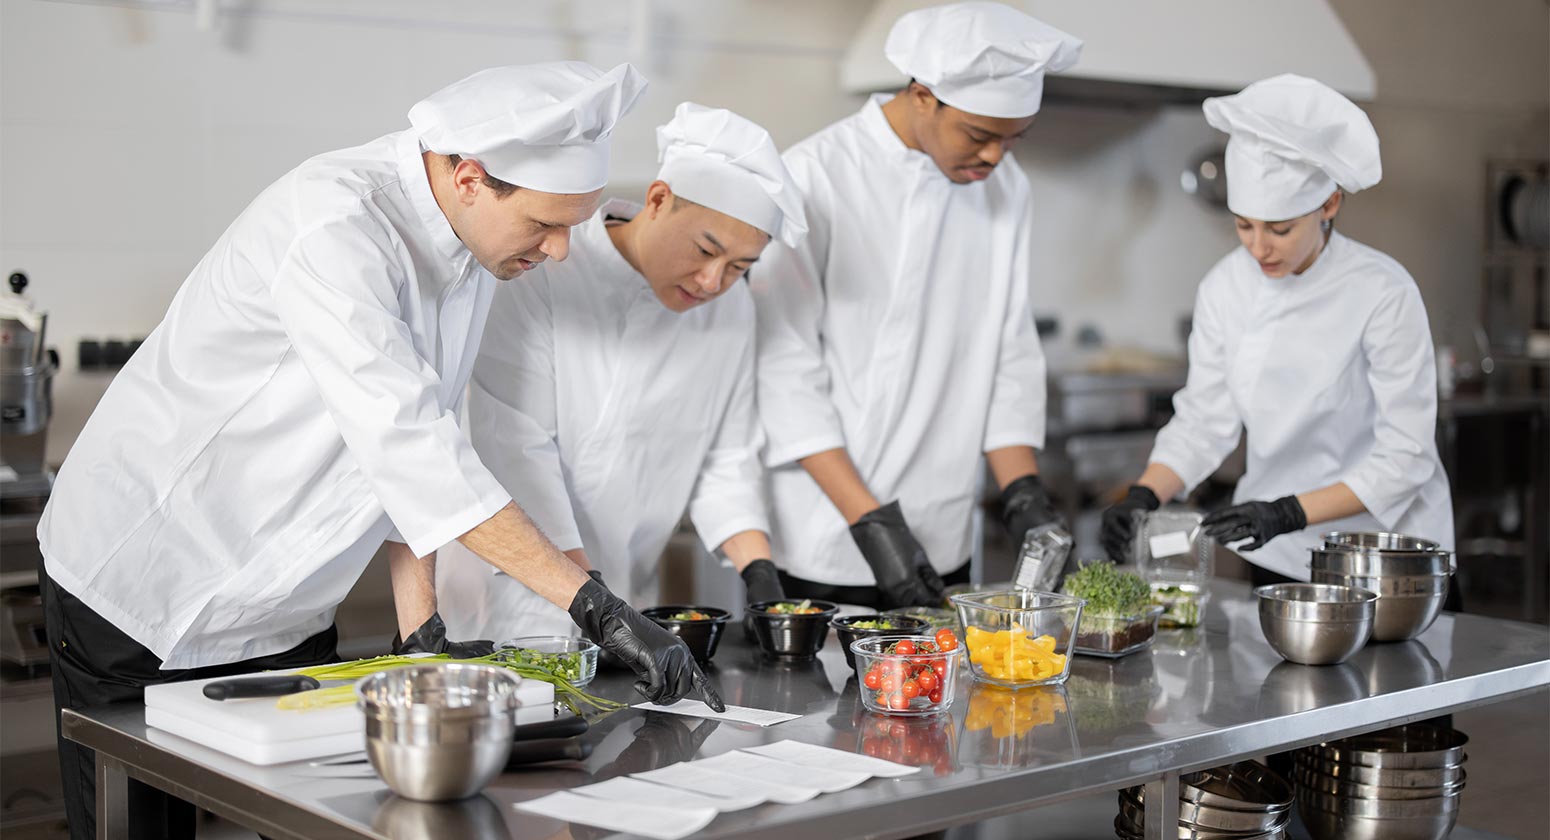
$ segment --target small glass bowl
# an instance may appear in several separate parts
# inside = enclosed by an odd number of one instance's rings
[[[496,646],[500,661],[527,661],[550,668],[577,688],[588,685],[595,678],[600,648],[596,644],[584,638],[563,636],[530,636],[506,640]],[[520,651],[531,652],[524,655]]]
[[[881,714],[905,716],[922,716],[938,714],[950,709],[955,695],[958,671],[957,660],[962,651],[961,647],[948,651],[904,654],[887,652],[888,648],[896,643],[908,640],[916,644],[935,643],[930,636],[893,635],[858,639],[851,646],[862,703],[868,711]],[[916,680],[929,670],[931,675],[926,686],[922,686]],[[917,694],[905,690],[905,684],[917,685]],[[868,685],[868,674],[875,675],[874,685]]]
[[[1073,645],[1085,600],[1067,595],[1020,589],[1011,589],[953,596],[964,631],[962,640],[974,679],[1005,687],[1016,688],[1064,683],[1069,675]]]

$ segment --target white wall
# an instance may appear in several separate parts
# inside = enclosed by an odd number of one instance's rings
[[[156,324],[184,275],[256,192],[310,154],[354,144],[402,127],[408,106],[438,87],[486,65],[578,57],[602,65],[635,60],[653,83],[614,143],[614,193],[632,194],[655,173],[653,130],[682,98],[731,107],[766,125],[784,146],[854,109],[860,100],[835,92],[839,56],[869,5],[865,0],[439,0],[223,0],[215,31],[197,30],[191,0],[4,0],[0,5],[0,270],[28,270],[66,364],[58,381],[49,457],[61,459],[108,380],[74,371],[76,338],[142,336]],[[1421,284],[1440,341],[1462,342],[1477,310],[1487,157],[1550,157],[1550,12],[1544,0],[1335,0],[1335,6],[1378,72],[1379,98],[1367,106],[1384,141],[1385,181],[1347,204],[1341,228],[1403,261]],[[1178,353],[1177,320],[1189,312],[1198,278],[1236,242],[1228,219],[1199,205],[1178,189],[1178,174],[1200,149],[1221,141],[1193,108],[1123,109],[1049,106],[1017,154],[1036,188],[1036,306],[1061,318],[1066,339],[1087,322],[1112,342]],[[632,43],[632,13],[649,8],[644,45]]]
[[[866,5],[826,0],[651,0],[648,47],[631,46],[631,15],[641,4],[616,0],[439,0],[225,0],[215,31],[198,31],[189,0],[99,3],[5,0],[0,6],[0,269],[28,271],[36,298],[50,313],[50,340],[60,348],[65,369],[57,379],[48,457],[61,460],[110,378],[74,370],[78,337],[142,337],[158,323],[180,282],[223,229],[263,187],[310,155],[359,143],[406,126],[405,113],[417,99],[480,68],[501,64],[577,57],[601,66],[632,60],[653,82],[614,142],[614,180],[620,189],[648,183],[656,171],[654,130],[683,99],[728,106],[765,125],[784,146],[853,109],[859,100],[838,94],[832,81],[838,55]]]

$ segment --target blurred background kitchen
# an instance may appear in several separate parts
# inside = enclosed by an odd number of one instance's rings
[[[1184,374],[1184,343],[1197,282],[1237,242],[1225,217],[1219,155],[1227,138],[1205,124],[1199,101],[1281,71],[1313,75],[1360,102],[1383,139],[1384,183],[1347,201],[1338,223],[1346,233],[1393,256],[1416,277],[1430,315],[1439,363],[1439,442],[1454,490],[1461,585],[1469,611],[1544,623],[1550,562],[1550,182],[1550,4],[1543,0],[1174,0],[1169,3],[1030,0],[1028,12],[1087,41],[1075,71],[1048,80],[1045,107],[1015,154],[1035,187],[1035,305],[1051,366],[1051,437],[1042,464],[1076,531],[1079,556],[1096,556],[1097,511],[1139,472]],[[28,292],[48,314],[46,344],[57,350],[57,369],[4,355],[6,395],[53,396],[46,429],[4,425],[0,534],[3,678],[0,831],[14,830],[51,807],[51,792],[23,784],[52,774],[52,739],[40,611],[35,608],[36,516],[45,497],[47,468],[60,462],[127,353],[157,324],[183,278],[224,228],[263,187],[307,157],[404,128],[409,104],[450,81],[489,65],[573,58],[603,66],[629,59],[652,84],[616,135],[610,194],[637,199],[656,172],[654,129],[682,99],[732,108],[766,126],[782,147],[855,110],[865,94],[901,83],[882,55],[882,39],[900,12],[930,3],[895,0],[225,0],[6,0],[0,7],[0,270],[26,274]],[[393,631],[386,571],[367,575],[340,613],[343,655],[380,653]],[[727,600],[735,585],[685,534],[664,574],[664,599]],[[998,528],[986,528],[979,578],[1006,578],[1011,551]],[[1194,500],[1206,508],[1227,500],[1236,476],[1231,460]],[[1544,741],[1543,695],[1534,720]]]

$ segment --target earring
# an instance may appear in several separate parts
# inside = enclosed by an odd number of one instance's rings
[[[1321,226],[1323,233],[1327,234],[1331,231],[1332,227],[1332,219],[1326,219],[1321,222]]]

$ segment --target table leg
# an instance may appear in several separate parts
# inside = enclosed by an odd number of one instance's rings
[[[123,765],[117,761],[105,756],[99,751],[96,756],[96,819],[98,840],[121,840],[128,837],[128,778]]]
[[[1175,772],[1167,772],[1161,778],[1146,783],[1144,789],[1144,837],[1148,840],[1176,840],[1178,833],[1179,807],[1179,774]]]

